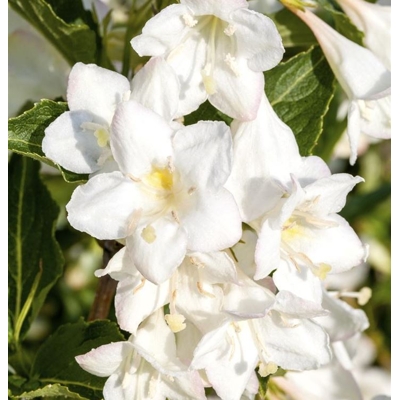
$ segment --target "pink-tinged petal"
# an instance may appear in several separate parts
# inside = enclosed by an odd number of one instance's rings
[[[176,354],[176,350],[175,337],[165,321],[163,309],[159,309],[144,321],[133,340],[133,345],[140,355],[144,358],[156,369],[162,373],[173,376],[178,376],[187,371],[187,367],[179,360]]]
[[[70,201],[66,207],[68,214],[68,220],[75,229],[88,233],[92,236],[102,240],[124,238],[128,235],[129,231],[130,218],[135,209],[139,209],[142,202],[141,194],[137,189],[136,184],[129,179],[123,176],[121,172],[113,172],[111,173],[98,175],[92,178],[85,184],[78,187],[73,193]]]
[[[204,193],[195,191],[192,195],[194,205],[187,214],[183,212],[179,216],[188,233],[188,248],[192,251],[210,252],[224,249],[234,245],[240,239],[242,231],[241,221],[238,209],[232,195],[226,189],[222,188],[218,193]]]
[[[346,340],[352,337],[356,334],[363,331],[369,327],[368,319],[365,313],[360,309],[354,309],[345,302],[335,298],[327,293],[324,294],[322,306],[330,312],[330,315],[322,317],[315,318],[314,321],[323,327],[328,333],[331,341],[333,342]]]
[[[118,323],[121,328],[131,333],[135,334],[140,323],[161,307],[170,302],[170,282],[167,281],[159,285],[156,285],[149,281],[145,280],[141,274],[137,272],[129,277],[126,277],[118,283],[115,299],[115,306]]]
[[[254,327],[254,331],[257,332],[257,337],[265,351],[263,353],[266,358],[263,363],[273,362],[284,369],[299,370],[315,369],[329,362],[331,358],[331,354],[329,346],[329,338],[325,331],[318,325],[309,320],[296,320],[297,324],[282,318],[280,314],[272,310],[269,315],[261,319],[255,319],[251,322]]]
[[[184,4],[174,4],[167,7],[147,22],[144,27],[141,35],[135,37],[131,40],[131,44],[134,50],[141,56],[159,56],[163,55],[178,45],[184,36],[188,28],[185,24],[184,20],[182,16],[190,12]]]
[[[105,377],[115,373],[119,368],[125,357],[134,350],[132,344],[127,341],[125,342],[117,342],[104,345],[92,350],[85,354],[74,357],[82,369],[96,376]]]
[[[170,66],[166,62],[163,58],[157,57],[149,60],[143,68],[136,73],[132,81],[132,91],[131,98],[146,107],[154,111],[169,121],[176,117],[178,108],[180,88],[178,77]]]
[[[255,119],[260,105],[261,99],[264,94],[264,76],[262,72],[255,72],[247,66],[247,60],[243,58],[237,58],[235,59],[229,58],[230,52],[225,58],[218,61],[215,65],[213,72],[213,79],[215,83],[215,93],[209,95],[209,102],[222,112],[236,119],[243,121],[249,121]]]
[[[205,393],[203,384],[199,374],[197,371],[190,371],[185,374],[181,376],[175,377],[173,382],[166,376],[160,383],[160,390],[165,398],[169,399],[180,400],[207,400]]]
[[[137,269],[146,279],[155,284],[160,284],[168,280],[176,269],[182,262],[186,253],[187,241],[188,240],[186,230],[171,217],[166,216],[157,220],[146,226],[141,225],[128,237],[126,242],[130,257],[134,263]],[[147,237],[146,232],[151,229],[151,236]]]
[[[311,209],[312,214],[322,216],[340,212],[345,205],[347,195],[354,187],[357,183],[364,182],[364,179],[358,176],[354,176],[347,174],[342,173],[338,174],[334,174],[328,177],[320,179],[317,181],[309,185],[305,188],[306,194],[305,201],[314,201]]]
[[[296,252],[305,254],[315,265],[322,264],[326,264],[330,266],[333,273],[343,272],[362,263],[367,255],[367,250],[347,221],[338,215],[333,214],[323,219],[328,223],[336,224],[334,226],[320,229],[304,226],[306,225],[299,226],[297,233],[291,236],[289,244],[292,249]]]
[[[240,324],[240,331],[236,332],[232,329],[228,334],[230,339],[224,339],[230,341],[231,350],[230,354],[223,359],[212,363],[206,367],[207,376],[214,389],[221,399],[240,400],[259,360],[258,352],[250,331],[248,324]]]
[[[234,12],[231,16],[233,21],[233,25],[237,28],[234,34],[237,40],[237,44],[238,48],[237,55],[244,58],[248,59],[248,66],[254,71],[266,71],[276,66],[282,59],[285,50],[282,43],[282,39],[274,23],[271,19],[260,13],[246,9],[241,9]]]
[[[130,174],[139,179],[142,175],[151,171],[152,166],[167,167],[168,157],[172,156],[172,149],[171,140],[172,130],[167,121],[162,118],[161,116],[133,100],[121,103],[116,112],[112,123],[111,146],[114,157],[120,167],[122,172]]]
[[[226,187],[233,193],[241,212],[242,218],[247,222],[253,221],[266,211],[270,211],[275,205],[284,192],[283,185],[290,183],[290,173],[297,169],[301,161],[297,144],[293,133],[289,127],[281,121],[273,110],[265,95],[263,95],[256,119],[249,122],[233,121],[231,125],[233,136],[233,150],[234,154],[232,172]]]
[[[175,154],[174,164],[181,175],[181,179],[185,181],[188,187],[194,187],[203,190],[217,191],[224,185],[231,171],[232,155],[232,141],[229,127],[222,122],[201,121],[194,125],[188,126],[182,129],[175,134],[173,140],[173,146]]]
[[[130,92],[130,83],[124,76],[112,71],[97,66],[93,64],[86,65],[82,63],[76,63],[72,69],[68,81],[67,98],[70,111],[87,110],[97,117],[99,122],[110,124],[117,106],[123,99],[125,94]]]
[[[194,0],[183,0],[180,2],[190,8],[194,15],[214,15],[218,17],[223,20],[228,20],[231,13],[238,9],[248,7],[247,1],[243,0],[237,0],[223,1],[223,2],[216,0],[202,0],[201,2]]]
[[[70,171],[85,174],[92,173],[100,169],[98,160],[102,153],[102,148],[98,145],[97,140],[93,132],[82,128],[82,124],[93,121],[93,116],[90,112],[84,111],[73,111],[66,112],[61,115],[46,128],[42,144],[42,150],[48,158]]]

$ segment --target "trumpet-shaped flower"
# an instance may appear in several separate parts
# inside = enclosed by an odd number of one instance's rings
[[[177,112],[179,91],[179,83],[175,74],[162,58],[155,58],[137,73],[131,84],[124,76],[92,64],[86,65],[82,63],[75,64],[69,76],[67,92],[67,98],[69,110],[56,119],[46,130],[42,145],[43,150],[47,157],[68,170],[78,173],[89,173],[108,172],[119,169],[113,157],[110,145],[111,123],[115,110],[119,103],[132,99],[151,109],[171,122]],[[160,76],[168,83],[162,84],[155,78]]]
[[[353,42],[337,32],[313,13],[306,9],[302,10],[291,8],[294,13],[299,17],[311,28],[323,50],[326,57],[337,79],[350,101],[347,132],[349,138],[351,151],[350,163],[354,164],[357,157],[357,146],[359,135],[363,132],[374,137],[383,138],[390,138],[391,132],[390,101],[391,73],[373,52]]]
[[[378,4],[370,3],[364,0],[337,0],[340,6],[351,19],[355,26],[364,33],[364,45],[368,48],[378,57],[389,70],[391,69],[391,7]]]
[[[182,0],[179,4],[171,5],[147,22],[141,35],[132,39],[132,46],[140,55],[163,56],[178,74],[181,83],[180,114],[185,115],[193,111],[208,98],[212,104],[226,114],[238,119],[251,120],[256,116],[261,97],[264,90],[264,79],[262,71],[272,68],[280,62],[284,51],[280,36],[273,22],[262,14],[249,10],[247,0],[233,0],[222,2],[215,0],[196,1],[192,0]]]
[[[169,123],[154,112],[132,100],[120,104],[115,114],[112,125],[111,147],[120,171],[97,175],[75,190],[67,207],[69,220],[75,228],[86,232],[99,239],[125,239],[130,257],[143,276],[154,283],[160,283],[168,279],[183,260],[187,250],[209,252],[226,248],[237,242],[241,235],[241,219],[235,202],[230,192],[223,187],[231,171],[232,147],[230,129],[222,122],[200,122],[177,131],[174,135]]]
[[[108,378],[103,390],[104,400],[130,400],[136,398],[147,400],[156,399],[163,400],[167,398],[173,400],[206,399],[202,382],[196,371],[186,372],[187,368],[178,358],[174,335],[165,323],[163,312],[159,310],[146,320],[136,336],[131,336],[128,341],[111,343],[98,347],[83,355],[77,356],[76,360],[83,369],[95,375]]]
[[[94,173],[101,170],[116,170],[117,166],[112,156],[109,143],[110,137],[110,125],[117,105],[124,100],[128,100],[130,95],[130,83],[124,76],[97,66],[93,64],[86,65],[82,63],[77,63],[73,67],[69,76],[67,91],[67,98],[69,110],[61,115],[46,129],[42,145],[43,151],[47,157],[68,170],[78,173]]]

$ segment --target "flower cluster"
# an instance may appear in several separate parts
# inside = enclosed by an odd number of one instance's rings
[[[327,274],[340,274],[362,263],[368,251],[347,222],[338,214],[345,204],[347,194],[364,179],[346,174],[332,174],[323,160],[315,156],[301,157],[293,131],[278,118],[264,93],[264,71],[275,67],[282,58],[284,50],[276,26],[265,15],[249,10],[246,0],[182,0],[179,4],[169,6],[147,22],[141,35],[132,39],[132,46],[139,54],[152,57],[130,82],[123,75],[92,65],[76,64],[70,74],[67,93],[69,109],[47,128],[42,148],[46,156],[72,172],[89,174],[89,181],[75,190],[67,207],[69,221],[73,227],[98,239],[119,240],[124,246],[96,276],[109,275],[118,282],[115,300],[116,317],[121,328],[131,334],[129,340],[104,345],[76,358],[81,367],[95,375],[109,377],[104,388],[104,399],[206,399],[205,388],[211,387],[222,400],[253,398],[259,389],[255,370],[262,378],[275,373],[278,368],[294,371],[314,370],[330,363],[341,343],[356,336],[369,325],[365,314],[352,308],[339,298],[342,294],[327,291],[324,282]],[[377,94],[370,87],[386,90],[386,70],[383,66],[366,82],[352,86],[353,77],[347,74],[350,83],[337,77],[354,104],[367,103]],[[204,121],[184,126],[184,118],[207,99],[217,109],[234,119],[229,128],[224,122]],[[329,45],[322,38],[322,25],[314,31],[324,50],[329,53]],[[307,11],[302,18],[308,22],[317,17]],[[326,54],[330,63],[336,62]]]

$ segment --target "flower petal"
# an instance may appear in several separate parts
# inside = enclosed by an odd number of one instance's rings
[[[281,121],[273,110],[265,95],[263,95],[256,119],[249,122],[233,121],[231,127],[233,135],[233,148],[234,154],[232,172],[226,186],[234,195],[235,199],[238,203],[244,221],[249,222],[257,218],[263,213],[272,209],[282,195],[284,190],[279,183],[286,184],[290,182],[290,173],[297,169],[301,161],[297,144],[293,133],[289,127]]]
[[[144,321],[133,340],[133,345],[140,355],[148,361],[155,368],[159,371],[164,374],[175,376],[180,375],[188,369],[176,356],[176,350],[175,337],[165,321],[163,309],[159,309],[158,311],[152,314],[149,318]]]
[[[263,360],[266,364],[271,361],[284,369],[299,370],[315,369],[329,362],[331,357],[331,353],[329,347],[329,338],[325,331],[319,326],[309,320],[302,320],[296,326],[285,322],[276,311],[271,311],[271,314],[261,319],[254,319],[252,322],[257,333],[257,337],[266,351],[262,353],[267,359]]]
[[[66,207],[68,214],[68,220],[75,229],[88,233],[92,236],[102,240],[126,238],[129,230],[130,217],[135,209],[139,209],[141,202],[141,194],[137,189],[136,184],[129,179],[124,177],[119,171],[98,175],[90,179],[87,183],[76,188],[70,200]]]
[[[88,131],[82,128],[82,123],[93,121],[93,116],[90,112],[84,111],[73,111],[66,112],[61,115],[46,128],[42,144],[42,150],[48,158],[70,171],[85,174],[92,173],[100,169],[98,162],[99,157],[102,153],[102,148],[98,145],[97,140],[92,131]]]
[[[194,0],[183,0],[180,2],[190,8],[194,15],[214,15],[224,20],[228,20],[231,13],[238,9],[248,7],[247,1],[243,0],[232,0],[223,2],[214,0],[202,0],[201,2]]]
[[[187,213],[183,213],[179,216],[188,233],[188,249],[194,251],[209,252],[221,250],[229,247],[233,245],[240,239],[242,231],[240,216],[232,194],[223,188],[217,193],[198,193],[194,192],[192,195],[195,206]]]
[[[168,65],[164,59],[160,57],[156,57],[149,60],[142,69],[137,72],[132,81],[132,91],[131,98],[146,107],[154,111],[169,121],[175,118],[177,114],[179,100],[180,86],[178,78],[172,68]]]
[[[223,52],[221,57],[215,65],[213,72],[213,79],[215,83],[216,90],[214,94],[209,94],[209,102],[224,113],[235,119],[243,121],[249,121],[256,118],[261,99],[264,93],[264,76],[262,72],[255,72],[248,67],[246,58],[222,58]]]
[[[188,187],[192,186],[204,190],[208,190],[215,191],[220,189],[225,183],[231,171],[232,153],[232,142],[229,128],[224,122],[210,121],[201,121],[196,124],[188,126],[175,133],[173,140],[173,145],[175,153],[174,165],[180,173],[182,179],[186,181]]]
[[[99,123],[104,123],[110,125],[116,107],[123,99],[124,95],[130,91],[130,83],[124,76],[117,73],[93,64],[86,65],[80,62],[75,64],[71,71],[68,82],[67,97],[70,111],[83,110],[87,110],[97,117]]]
[[[172,154],[171,140],[172,130],[167,121],[155,112],[132,100],[120,104],[117,109],[112,124],[111,146],[115,159],[120,167],[122,172],[131,174],[138,179],[144,174],[150,172],[153,165],[165,167],[168,159]]]
[[[274,23],[271,19],[260,13],[246,9],[238,9],[231,16],[234,26],[237,27],[235,34],[237,41],[238,50],[237,55],[244,58],[248,59],[248,66],[254,71],[266,71],[276,66],[281,60],[285,51],[282,43],[282,39]]]
[[[185,24],[182,15],[187,14],[189,11],[184,4],[174,4],[167,7],[148,21],[147,22],[144,27],[141,35],[135,37],[131,40],[131,44],[134,50],[141,56],[159,56],[163,55],[178,45],[184,36],[188,28]]]
[[[131,258],[139,272],[147,279],[155,284],[160,284],[166,281],[172,275],[175,270],[182,262],[186,253],[187,241],[187,234],[184,228],[180,225],[171,217],[165,216],[155,221],[150,225],[154,233],[154,240],[147,240],[144,236],[143,232],[148,226],[139,225],[132,235],[127,238],[126,243]]]
[[[92,350],[85,354],[74,357],[80,366],[80,367],[94,375],[102,377],[109,376],[117,371],[125,357],[126,357],[128,353],[134,351],[132,344],[127,341],[124,342],[117,342],[104,345]]]

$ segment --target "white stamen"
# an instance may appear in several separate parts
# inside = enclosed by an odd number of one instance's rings
[[[196,189],[197,188],[193,186],[189,188],[188,193],[190,196]]]
[[[232,54],[228,53],[227,53],[224,60],[225,62],[233,72],[236,76],[238,76],[240,75],[238,67],[236,62],[236,58],[230,55]]]
[[[334,291],[330,291],[329,293],[337,297],[344,297],[353,298],[357,299],[357,303],[361,306],[363,306],[367,304],[370,299],[372,295],[372,289],[368,287],[364,287],[358,292]]]
[[[142,278],[140,283],[139,284],[135,289],[134,287],[133,294],[135,294],[141,289],[144,287],[146,280],[145,278]]]
[[[191,263],[199,268],[204,268],[205,266],[205,265],[196,259],[197,258],[191,256],[190,258],[189,256],[189,259],[190,263]]]
[[[210,298],[215,298],[215,295],[205,290],[202,285],[201,282],[197,282],[196,285],[199,292],[201,294]]]
[[[235,28],[237,27],[231,24],[230,24],[224,29],[224,33],[228,36],[232,36],[235,32],[237,28]]]
[[[177,223],[180,224],[180,221],[176,212],[177,211],[172,210],[171,212],[172,216]]]
[[[127,229],[127,236],[128,236],[132,235],[137,226],[138,223],[142,215],[142,209],[137,209],[132,212]]]
[[[183,17],[185,24],[186,25],[191,28],[195,26],[198,22],[199,21],[195,19],[189,14],[185,14],[181,17]]]

